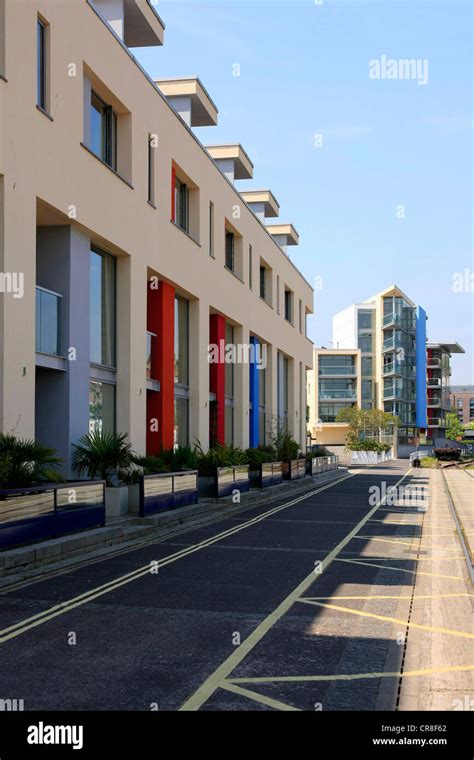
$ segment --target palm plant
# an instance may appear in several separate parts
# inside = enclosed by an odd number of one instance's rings
[[[32,439],[19,439],[11,434],[0,434],[0,485],[2,489],[31,487],[44,482],[60,482],[64,479],[57,470],[58,465],[63,461],[56,454],[55,450]]]
[[[73,465],[80,475],[87,474],[90,479],[100,479],[105,481],[107,488],[119,484],[122,476],[126,477],[133,462],[135,456],[130,443],[126,440],[127,435],[123,433],[105,432],[96,430],[82,436],[74,446]]]

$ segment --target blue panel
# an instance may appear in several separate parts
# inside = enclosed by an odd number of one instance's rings
[[[92,507],[76,508],[54,512],[19,521],[11,522],[0,528],[0,549],[4,549],[41,540],[46,540],[60,535],[87,529],[93,527],[105,525],[105,506]]]
[[[427,428],[427,416],[426,401],[427,397],[426,376],[427,371],[426,362],[426,313],[422,307],[418,306],[416,309],[416,424],[418,428]]]
[[[250,343],[254,348],[254,352],[253,359],[250,363],[249,369],[250,395],[251,408],[249,417],[250,421],[249,438],[249,445],[251,448],[259,446],[259,406],[260,402],[259,395],[259,373],[258,366],[254,359],[260,343],[256,337],[250,336]]]

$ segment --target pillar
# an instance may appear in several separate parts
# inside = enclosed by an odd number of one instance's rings
[[[214,434],[216,443],[223,445],[225,444],[225,366],[222,348],[225,348],[226,332],[226,326],[225,319],[222,315],[216,314],[211,314],[210,319],[209,340],[210,344],[218,346],[219,350],[219,355],[218,360],[210,364],[210,392],[215,395],[215,400],[214,411],[212,417],[212,424],[213,430],[210,430],[210,437]]]
[[[174,442],[174,325],[175,291],[173,287],[164,281],[160,281],[157,288],[155,280],[148,284],[147,317],[148,330],[157,334],[158,338],[156,342],[156,354],[152,359],[152,374],[160,381],[160,391],[147,391],[147,421],[146,444],[147,453],[151,455],[158,455],[161,450],[168,450],[173,448]]]

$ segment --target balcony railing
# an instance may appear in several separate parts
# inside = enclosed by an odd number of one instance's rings
[[[431,418],[428,418],[427,423],[428,428],[432,428],[436,427],[437,428],[441,426],[443,421],[439,418],[435,417]]]
[[[146,336],[146,376],[147,380],[155,379],[152,373],[152,362],[154,353],[156,349],[156,344],[157,336],[154,332],[147,331]]]
[[[402,398],[402,388],[397,387],[393,385],[384,387],[383,392],[383,399],[398,398]]]
[[[427,398],[427,407],[430,408],[440,407],[441,405],[441,399],[438,397]]]
[[[60,327],[61,305],[62,295],[53,291],[37,286],[36,291],[36,352],[56,356],[60,356]]]
[[[430,368],[440,368],[441,366],[441,359],[432,357],[432,358],[427,359],[427,367]]]
[[[442,382],[440,378],[436,378],[432,377],[427,379],[427,387],[441,387]]]
[[[393,324],[398,326],[407,331],[413,331],[415,328],[415,322],[395,312],[392,312],[383,316],[383,329]]]
[[[350,366],[346,367],[343,366],[339,367],[335,366],[331,367],[325,366],[319,366],[319,375],[321,376],[325,375],[328,376],[339,376],[356,375],[356,371],[354,366]]]
[[[319,392],[319,401],[330,401],[335,399],[340,400],[344,400],[356,402],[357,400],[357,396],[355,391],[350,391],[327,390]]]

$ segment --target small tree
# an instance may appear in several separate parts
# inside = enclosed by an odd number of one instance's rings
[[[446,438],[452,440],[461,441],[464,435],[464,428],[459,419],[456,413],[448,412],[446,415]]]
[[[126,439],[128,435],[110,432],[94,431],[82,436],[79,440],[78,444],[74,444],[73,465],[80,475],[86,473],[90,479],[100,479],[105,481],[107,486],[110,487],[118,484],[122,475],[127,475],[135,458],[130,444]]]

